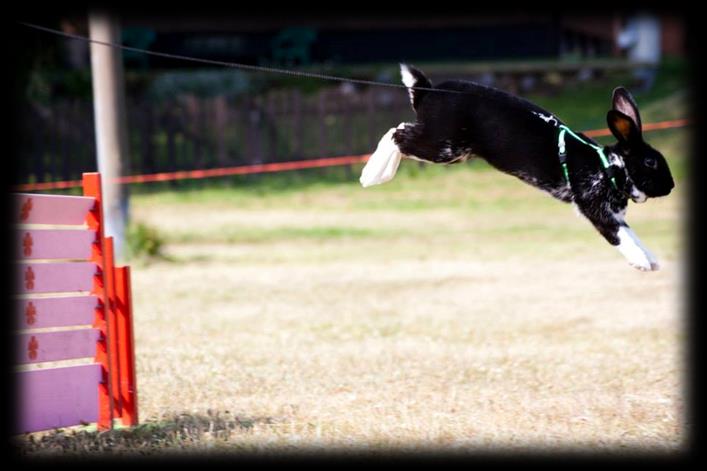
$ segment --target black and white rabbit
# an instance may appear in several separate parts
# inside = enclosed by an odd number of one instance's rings
[[[574,133],[551,113],[524,99],[496,89],[461,80],[446,81],[434,87],[428,78],[414,67],[401,64],[402,81],[408,90],[416,118],[415,123],[402,123],[385,134],[362,171],[360,182],[365,187],[386,182],[394,176],[402,157],[435,163],[449,164],[467,161],[472,155],[483,158],[492,166],[548,193],[561,201],[573,203],[611,245],[616,246],[633,267],[643,270],[656,270],[660,267],[655,257],[641,242],[624,220],[629,198],[638,203],[645,202],[648,198],[668,195],[675,185],[664,156],[643,140],[641,120],[637,106],[631,94],[622,86],[613,90],[612,107],[607,114],[607,123],[618,143],[603,147],[581,133]],[[433,88],[444,92],[418,89]]]

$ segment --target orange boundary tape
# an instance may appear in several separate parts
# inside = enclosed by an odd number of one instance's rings
[[[119,177],[116,181],[121,184],[140,183],[189,179],[198,179],[224,176],[253,174],[335,166],[366,162],[370,154],[358,155],[272,163],[198,170],[169,172]],[[70,181],[64,181],[22,184],[11,187],[12,191],[35,191],[57,189],[63,189],[82,186],[81,180],[74,180]],[[648,131],[684,127],[690,124],[689,119],[679,119],[642,124],[643,131]],[[582,132],[589,137],[607,136],[612,134],[608,129],[597,129]]]
[[[676,120],[672,120],[642,124],[642,132],[674,128],[684,127],[690,124],[689,119],[678,119]],[[607,136],[612,134],[609,129],[599,129],[597,130],[591,130],[583,132],[586,136],[591,137]]]

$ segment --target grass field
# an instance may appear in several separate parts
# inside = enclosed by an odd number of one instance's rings
[[[141,427],[105,433],[66,431],[35,436],[24,444],[27,454],[114,453],[352,451],[577,449],[602,452],[679,451],[687,438],[683,389],[685,332],[683,328],[685,181],[687,130],[655,132],[649,139],[666,153],[678,181],[671,196],[628,208],[628,221],[662,262],[662,271],[646,273],[635,270],[570,207],[479,162],[450,167],[426,167],[407,161],[391,183],[363,190],[357,182],[296,186],[266,193],[238,187],[137,195],[132,200],[133,219],[154,226],[166,239],[166,259],[132,261],[137,365]]]

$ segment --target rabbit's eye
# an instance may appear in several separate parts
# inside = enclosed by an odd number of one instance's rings
[[[656,159],[651,157],[648,157],[644,159],[644,165],[648,167],[653,169],[657,168],[657,161]]]

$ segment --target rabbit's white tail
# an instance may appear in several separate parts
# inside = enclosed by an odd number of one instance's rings
[[[419,89],[419,87],[426,88],[433,88],[432,82],[419,70],[407,64],[400,64],[401,77],[403,83],[408,89],[409,96],[412,107],[416,112],[419,107],[420,103],[428,91]]]
[[[391,128],[381,139],[375,151],[370,157],[363,169],[359,181],[364,188],[374,185],[384,183],[390,180],[395,176],[401,160],[404,156],[392,138],[396,128]],[[402,123],[398,128],[404,125]]]

